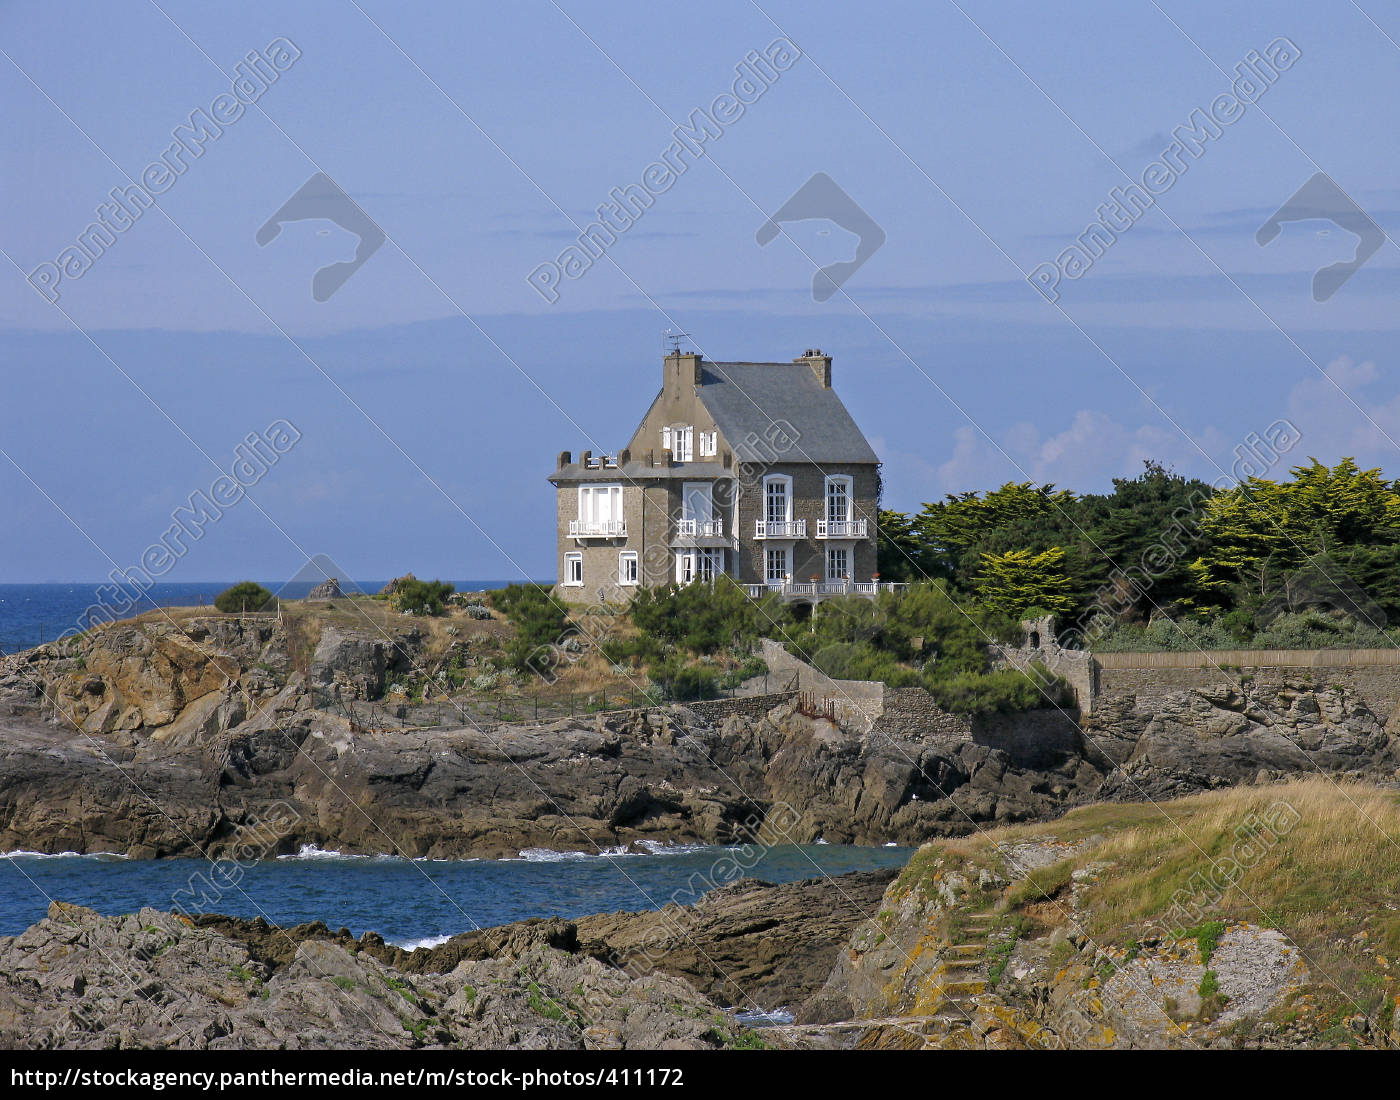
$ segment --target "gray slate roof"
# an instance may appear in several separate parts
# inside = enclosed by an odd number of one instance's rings
[[[698,395],[733,449],[738,462],[878,463],[879,459],[833,389],[824,389],[806,363],[714,363],[702,361],[702,383]]]

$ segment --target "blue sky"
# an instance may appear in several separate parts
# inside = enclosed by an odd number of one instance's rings
[[[1273,4],[1229,12],[1207,3],[789,3],[391,4],[387,2],[207,5],[162,3],[0,5],[0,121],[5,149],[0,228],[0,512],[0,581],[95,579],[137,560],[191,493],[208,487],[245,436],[282,417],[302,431],[300,442],[175,565],[170,580],[292,576],[311,554],[326,553],[353,575],[553,576],[553,491],[544,479],[559,449],[612,449],[624,442],[658,385],[663,330],[677,328],[711,359],[787,359],[817,345],[835,356],[835,383],[885,462],[887,505],[908,510],[943,494],[1028,478],[1097,491],[1152,457],[1212,480],[1231,468],[1240,442],[1285,417],[1303,436],[1291,458],[1352,456],[1400,476],[1400,401],[1395,370],[1400,251],[1389,241],[1327,302],[1312,301],[1312,272],[1351,253],[1353,238],[1320,222],[1293,222],[1266,248],[1254,232],[1312,174],[1325,171],[1387,232],[1400,231],[1400,186],[1392,135],[1400,125],[1400,3]],[[546,303],[525,277],[568,245],[613,188],[636,183],[672,141],[673,126],[732,87],[737,63],[782,36],[802,52],[587,273]],[[1285,36],[1301,55],[1078,280],[1063,280],[1053,305],[1024,279],[1078,237],[1113,188],[1141,175],[1193,113],[1230,89],[1235,63]],[[74,242],[107,196],[167,150],[173,129],[228,89],[235,64],[281,37],[301,54],[87,270],[50,303],[25,278]],[[813,270],[852,254],[854,237],[825,222],[796,222],[765,248],[754,241],[761,224],[815,173],[826,172],[886,231],[886,242],[829,302],[812,300]],[[389,238],[328,302],[312,300],[311,273],[353,253],[354,238],[324,221],[289,222],[272,244],[258,246],[257,229],[318,169],[332,176]]]

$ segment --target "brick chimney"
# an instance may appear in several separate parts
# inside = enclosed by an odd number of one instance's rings
[[[803,355],[794,359],[794,363],[806,363],[813,372],[822,388],[831,389],[831,376],[832,356],[822,354],[821,349],[807,349]]]
[[[667,394],[673,396],[683,394],[688,387],[701,385],[702,379],[702,370],[701,365],[703,358],[699,353],[689,352],[667,354],[664,359],[663,388]]]

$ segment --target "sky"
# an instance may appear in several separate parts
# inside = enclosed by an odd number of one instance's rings
[[[288,578],[321,553],[355,576],[554,577],[553,463],[557,452],[621,447],[657,391],[668,329],[711,360],[787,360],[815,346],[834,356],[834,384],[884,462],[885,506],[909,511],[946,494],[1029,480],[1100,492],[1152,459],[1213,481],[1261,464],[1256,439],[1286,420],[1298,441],[1267,468],[1350,456],[1400,477],[1400,389],[1397,385],[1400,203],[1400,2],[1277,3],[1225,11],[1209,2],[821,2],[429,4],[374,1],[217,5],[165,1],[96,5],[0,3],[0,516],[0,581],[95,580],[140,561],[182,505],[236,468],[239,445],[283,421],[296,436],[188,546],[163,579]],[[829,297],[813,293],[815,272],[856,255],[859,236],[802,198],[826,178],[884,239]],[[561,260],[612,193],[653,182],[650,202],[581,273]],[[1116,188],[1139,187],[1161,161],[1179,165],[1079,268],[1072,249]],[[1316,301],[1314,272],[1351,258],[1358,243],[1326,195],[1360,209],[1386,238],[1340,288]],[[74,250],[110,194],[149,181],[154,201],[76,266]],[[676,155],[664,186],[656,169],[696,109],[725,114],[699,149]],[[194,111],[216,119],[217,132],[158,169]],[[1255,92],[1232,100],[1242,61],[1273,57]],[[1214,109],[1220,122],[1191,152],[1163,153]],[[312,276],[357,255],[368,254],[327,297]],[[1332,182],[1320,205],[1289,201],[1319,174]],[[803,214],[762,245],[759,230],[784,208]],[[325,214],[356,206],[384,239]],[[1256,234],[1281,209],[1297,216],[1262,246]],[[250,52],[260,56],[239,100],[233,84]],[[327,204],[324,176],[353,203]]]

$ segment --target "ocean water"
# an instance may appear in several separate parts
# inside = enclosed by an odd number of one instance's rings
[[[356,935],[373,930],[402,947],[431,946],[454,934],[532,917],[576,917],[593,913],[656,909],[672,901],[691,902],[697,894],[740,875],[778,883],[906,864],[912,848],[820,845],[735,848],[652,845],[650,851],[601,855],[528,850],[519,859],[430,861],[381,856],[347,856],[305,848],[300,855],[244,865],[226,879],[215,874],[211,862],[194,859],[134,861],[108,856],[10,854],[0,858],[0,934],[16,934],[43,917],[51,899],[84,905],[109,915],[134,912],[143,906],[264,918],[281,926],[321,919],[334,929],[344,926]]]
[[[11,653],[49,641],[71,630],[86,628],[86,611],[101,600],[98,583],[51,583],[47,584],[0,584],[0,653]],[[212,605],[212,599],[234,582],[202,582],[163,583],[152,586],[129,614],[136,614],[159,607]],[[313,582],[264,582],[264,587],[289,599],[303,598],[311,589]],[[502,580],[468,580],[453,582],[458,591],[480,591],[504,587],[511,582]],[[357,582],[359,590],[372,594],[380,590],[387,581]]]

